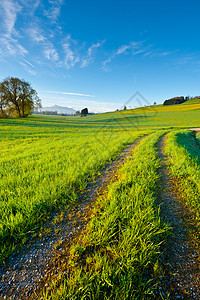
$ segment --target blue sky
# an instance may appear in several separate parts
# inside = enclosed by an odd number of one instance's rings
[[[121,0],[117,1],[65,0],[0,0],[0,81],[9,76],[16,76],[30,82],[32,86],[38,93],[44,106],[58,105],[72,107],[77,110],[88,106],[90,111],[107,111],[121,108],[134,93],[138,91],[147,99],[139,101],[143,105],[154,102],[161,103],[166,99],[175,96],[200,95],[200,41],[199,37],[200,29],[199,17],[200,13],[200,2],[196,0],[185,1],[157,0],[147,1]],[[136,97],[127,105],[131,107],[140,105]]]

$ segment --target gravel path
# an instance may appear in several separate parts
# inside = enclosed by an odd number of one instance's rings
[[[161,251],[164,253],[161,257],[161,264],[165,273],[158,287],[158,291],[160,292],[164,299],[167,299],[167,294],[170,293],[169,299],[200,299],[200,278],[199,280],[200,271],[199,252],[195,245],[195,240],[191,237],[189,227],[191,226],[192,216],[188,209],[178,200],[180,197],[176,189],[173,184],[173,179],[170,175],[167,169],[167,157],[166,157],[163,149],[165,144],[165,140],[166,136],[164,135],[161,139],[158,145],[158,153],[162,163],[160,170],[161,177],[161,181],[159,195],[161,206],[161,217],[163,221],[169,223],[172,228],[172,237],[171,235],[164,246],[163,244]],[[198,234],[200,228],[196,228]],[[195,220],[192,225],[195,226]]]
[[[24,246],[20,253],[14,253],[7,262],[5,266],[0,266],[0,299],[23,299],[37,298],[37,290],[42,288],[48,279],[58,275],[59,271],[59,265],[64,263],[67,258],[67,249],[69,249],[70,244],[78,235],[82,233],[87,223],[97,195],[101,193],[105,187],[113,178],[117,168],[124,163],[124,161],[133,149],[140,142],[141,138],[133,144],[125,149],[111,164],[107,165],[100,176],[92,183],[88,184],[85,193],[81,195],[78,203],[71,205],[71,207],[60,212],[54,213],[51,219],[45,224],[43,229],[38,238],[31,238]]]

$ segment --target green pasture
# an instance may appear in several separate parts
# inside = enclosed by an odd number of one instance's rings
[[[110,184],[107,191],[97,201],[97,206],[92,219],[86,230],[86,235],[71,248],[67,266],[68,274],[66,278],[61,276],[60,283],[57,278],[44,293],[42,299],[63,299],[151,299],[154,293],[154,289],[156,284],[155,277],[160,275],[158,260],[160,244],[169,232],[169,228],[160,221],[155,195],[159,178],[157,171],[160,165],[159,159],[156,153],[156,146],[159,139],[164,133],[162,130],[145,138],[134,151],[134,155],[129,157],[126,162],[118,171],[118,176],[116,181]]]
[[[87,182],[99,174],[101,169],[118,154],[121,150],[141,136],[163,129],[174,130],[192,127],[200,127],[200,102],[167,107],[159,106],[144,107],[138,109],[88,116],[84,118],[77,117],[45,116],[33,115],[24,119],[0,119],[0,149],[1,153],[0,160],[0,260],[3,261],[17,247],[25,242],[28,237],[27,233],[40,225],[50,215],[52,211],[77,200],[78,193],[85,189]]]

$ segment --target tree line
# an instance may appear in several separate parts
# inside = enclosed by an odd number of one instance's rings
[[[16,77],[9,77],[0,82],[0,117],[16,117],[23,118],[29,115],[34,108],[41,108],[41,101],[37,94],[37,92],[33,89],[29,83]]]

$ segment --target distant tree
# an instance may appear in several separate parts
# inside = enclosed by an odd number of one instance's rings
[[[79,116],[81,114],[80,111],[76,111],[75,114],[75,116]]]
[[[25,117],[28,116],[35,107],[41,107],[41,101],[38,96],[36,91],[33,89],[29,83],[25,81],[15,77],[9,77],[0,83],[1,106],[1,110],[3,108],[10,114],[16,115],[21,118],[21,117]]]
[[[87,116],[88,112],[88,110],[89,109],[85,108],[81,110],[81,117],[83,117]]]
[[[158,103],[155,102],[152,104],[156,105]]]
[[[124,110],[127,110],[127,108],[128,107],[124,106]]]

